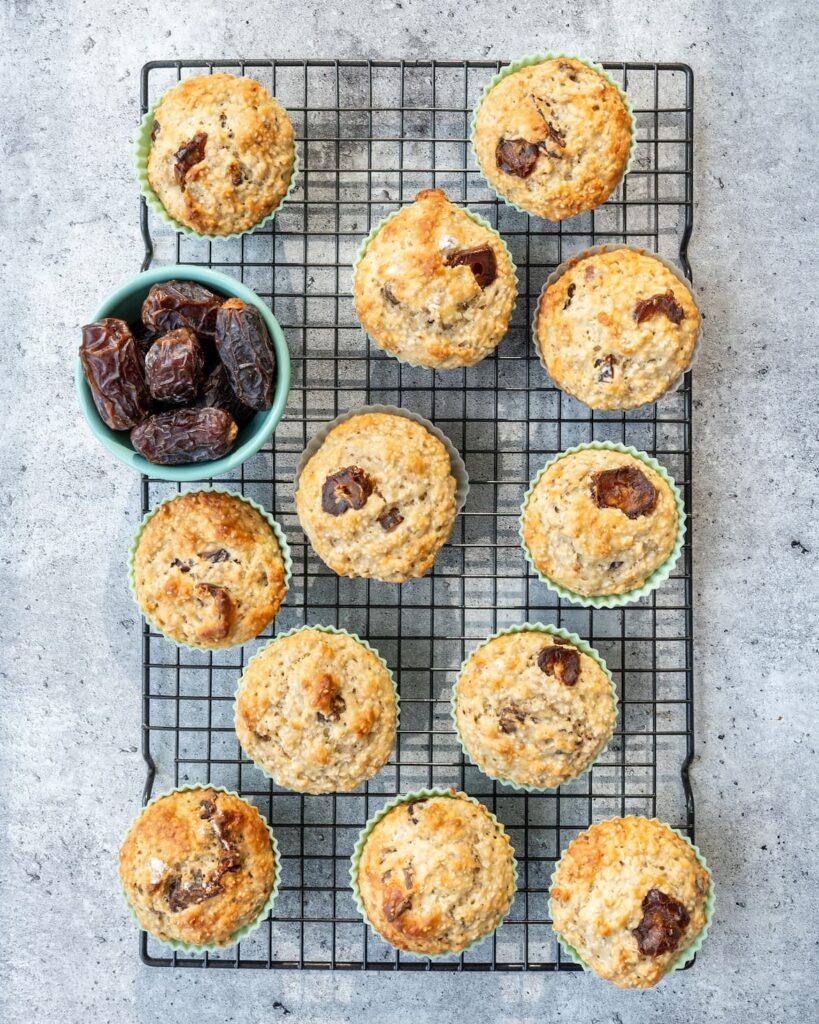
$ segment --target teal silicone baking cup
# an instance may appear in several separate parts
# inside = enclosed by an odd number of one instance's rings
[[[512,202],[494,187],[485,172],[479,158],[475,141],[475,135],[479,110],[487,95],[502,79],[524,68],[543,63],[548,60],[561,59],[571,59],[579,61],[600,75],[616,89],[628,113],[631,125],[631,138],[629,151],[625,166],[620,178],[611,191],[609,198],[621,184],[631,168],[636,148],[636,121],[631,103],[623,89],[601,65],[587,58],[562,52],[529,55],[509,64],[492,77],[482,92],[472,116],[470,131],[470,139],[471,147],[480,171],[488,185],[505,204],[521,213],[536,216]]]
[[[265,817],[256,809],[270,836],[274,865],[274,880],[270,894],[256,917],[251,922],[234,932],[226,942],[221,944],[195,945],[185,943],[180,940],[159,938],[151,933],[156,942],[160,942],[177,951],[195,955],[201,955],[207,952],[217,952],[240,942],[257,929],[268,916],[278,894],[281,877],[281,861],[277,841]],[[234,796],[248,803],[234,791],[221,786],[204,784],[180,786],[164,792],[151,799],[141,810],[128,829],[123,843],[144,812],[160,800],[174,793],[208,789]],[[143,928],[129,900],[120,879],[120,886],[129,914],[139,928]]]
[[[601,758],[608,746],[613,735],[618,713],[618,696],[612,675],[601,655],[578,635],[563,628],[547,624],[526,622],[496,632],[481,642],[462,663],[459,672],[459,678],[473,655],[493,640],[501,636],[526,632],[537,632],[560,637],[572,644],[580,651],[594,660],[606,675],[610,685],[614,711],[614,718],[611,730],[583,769],[565,780],[561,785],[577,779],[588,773]],[[457,680],[452,690],[450,713],[456,735],[466,758],[487,777],[518,790],[534,793],[547,792],[560,787],[537,787],[516,782],[488,771],[473,758],[466,745],[459,729],[457,719]]]
[[[396,714],[395,725],[395,735],[397,736],[400,725],[400,699],[395,677],[384,659],[378,651],[359,635],[337,627],[314,624],[306,624],[278,634],[260,648],[247,663],[238,681],[234,697],[234,728],[236,715],[238,708],[238,695],[246,674],[253,662],[258,658],[272,645],[280,640],[311,629],[334,635],[343,635],[351,638],[375,656],[385,669],[391,681],[394,693]],[[290,788],[283,785],[265,768],[250,757],[254,765],[265,776],[284,788]],[[348,792],[339,790],[334,792]]]
[[[565,450],[547,462],[534,478],[524,496],[519,523],[519,534],[524,555],[538,577],[551,590],[562,598],[584,606],[598,609],[620,607],[640,600],[658,587],[667,579],[680,557],[686,533],[686,514],[679,488],[668,472],[657,460],[633,447],[611,442],[592,442],[575,446]],[[676,505],[678,517],[677,535],[673,549],[665,561],[653,571],[641,586],[621,594],[588,596],[582,595],[559,584],[542,573],[535,564],[523,535],[523,521],[527,505],[533,491],[541,477],[553,464],[570,455],[585,450],[607,450],[628,454],[641,461],[658,473],[671,489]]]
[[[355,291],[355,275],[358,264],[364,255],[369,245],[382,228],[410,204],[405,205],[387,215],[372,228],[362,243],[353,260],[352,266],[351,285],[353,296]],[[509,249],[499,232],[481,215],[463,206],[458,206],[462,211],[477,224],[493,233],[498,239],[507,255],[512,266],[516,292],[519,284],[517,269]],[[390,356],[399,362],[417,369],[426,369],[437,370],[437,368],[427,366],[404,359],[390,352]],[[452,367],[451,370],[466,369],[470,367]],[[449,372],[444,369],[439,372]],[[504,338],[500,338],[499,344]]]
[[[152,627],[170,642],[180,648],[211,652],[218,650],[227,650],[243,645],[239,643],[220,647],[210,647],[178,641],[167,635],[155,621],[142,609],[136,589],[134,564],[137,547],[146,526],[160,508],[178,498],[179,493],[159,503],[145,515],[131,545],[128,562],[128,576],[130,590],[140,612],[149,624]],[[244,502],[260,513],[270,527],[278,543],[281,553],[285,572],[284,581],[285,593],[282,599],[283,604],[292,578],[292,555],[284,532],[269,512],[251,498],[234,491],[222,488],[202,488],[187,493],[195,493],[199,491],[213,492],[227,494]]]
[[[140,190],[150,209],[166,224],[173,230],[195,239],[213,241],[236,238],[249,234],[271,221],[282,205],[289,197],[296,183],[299,165],[297,148],[294,142],[292,171],[286,191],[274,208],[262,218],[244,231],[221,235],[208,235],[197,232],[170,216],[162,202],[149,183],[147,167],[151,141],[150,137],[156,109],[161,102],[161,97],[143,117],[138,128],[134,145],[135,167]]]
[[[692,850],[701,866],[709,873],[709,889],[704,906],[705,923],[690,945],[680,952],[678,956],[669,966],[666,973],[684,968],[699,951],[708,934],[715,906],[715,896],[712,872],[699,848],[679,830],[658,820],[657,818],[649,819],[665,826],[682,839]],[[585,962],[574,947],[569,944],[553,925],[553,930],[562,948],[573,962],[578,965],[587,973],[595,973],[592,967]],[[556,864],[550,880],[550,896],[548,904],[549,918],[554,919],[551,891],[554,885],[556,875],[566,851],[564,850]],[[619,819],[611,818],[602,820],[599,824]]]
[[[374,815],[369,819],[360,834],[353,850],[349,875],[354,902],[362,918],[374,934],[391,949],[397,949],[382,936],[369,920],[360,893],[358,882],[358,870],[365,843],[372,830],[387,813],[399,805],[433,797],[443,797],[455,799],[466,799],[485,811],[502,835],[508,837],[503,824],[486,807],[473,797],[461,791],[434,787],[399,795],[387,803]],[[510,841],[509,846],[512,859],[513,881],[513,891],[508,905],[499,924],[495,928],[473,940],[461,950],[447,951],[435,954],[423,954],[401,949],[397,950],[403,955],[423,960],[438,960],[460,955],[480,944],[499,930],[512,907],[517,889],[518,870],[517,861]]]

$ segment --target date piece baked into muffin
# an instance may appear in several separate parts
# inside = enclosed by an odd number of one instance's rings
[[[512,847],[507,836],[482,805],[471,802],[464,794],[423,798],[394,806],[373,828],[366,838],[358,868],[358,888],[369,922],[386,941],[399,949],[430,955],[460,951],[479,938],[492,932],[501,922],[511,906],[515,890]]]
[[[570,842],[557,867],[551,889],[551,909],[554,929],[596,974],[622,988],[646,988],[654,986],[691,945],[706,924],[706,906],[711,878],[689,843],[656,819],[630,817],[609,819],[592,826]]]
[[[163,96],[155,111],[147,169],[149,183],[171,217],[204,235],[226,235],[247,230],[268,215],[283,199],[289,186],[295,159],[293,127],[284,108],[256,80],[219,73],[185,79]]]
[[[451,533],[456,513],[456,483],[449,454],[443,443],[419,423],[390,413],[361,413],[334,427],[304,468],[298,481],[295,499],[299,520],[318,556],[339,575],[369,577],[389,582],[399,582],[424,575]]]
[[[495,190],[513,204],[533,214],[557,221],[600,206],[610,196],[625,172],[632,140],[632,119],[617,88],[606,77],[575,58],[559,57],[513,71],[498,81],[482,100],[476,115],[474,144],[481,171]]]
[[[451,203],[442,191],[433,189],[419,192],[414,202],[402,209],[376,232],[354,270],[354,293],[357,312],[366,331],[380,348],[412,364],[429,368],[446,369],[476,364],[495,348],[507,330],[517,291],[515,270],[505,246],[496,232],[477,222],[463,209]]]
[[[582,773],[594,761],[612,734],[615,721],[615,702],[609,677],[594,659],[560,636],[534,629],[496,636],[475,650],[460,673],[454,689],[455,717],[459,735],[471,759],[492,778],[537,788],[554,788]]]
[[[700,315],[687,286],[655,256],[627,249],[619,249],[578,257],[541,295],[535,322],[535,341],[543,361],[556,385],[592,408],[606,410],[631,409],[658,399],[677,382],[692,360],[700,326]]]
[[[349,792],[378,772],[386,762],[393,747],[396,728],[396,692],[389,671],[375,653],[352,636],[308,628],[278,638],[251,659],[239,684],[236,707],[236,729],[241,745],[248,756],[279,785],[303,793]]]
[[[627,453],[602,449],[586,449],[568,454],[550,465],[535,484],[522,514],[523,541],[537,570],[552,581],[586,597],[621,594],[640,587],[674,550],[679,526],[678,509],[671,487],[651,466]]]
[[[274,886],[276,867],[268,828],[256,808],[237,796],[207,787],[167,794],[145,808],[127,835],[119,853],[119,873],[126,897],[141,926],[159,940],[175,940],[191,945],[230,945],[236,932],[252,923],[259,916]]]
[[[133,580],[138,601],[145,616],[170,638],[178,642],[209,648],[231,647],[256,637],[276,614],[286,592],[285,567],[280,545],[268,522],[253,506],[237,497],[214,490],[186,493],[160,506],[146,523],[138,540],[133,563]]]

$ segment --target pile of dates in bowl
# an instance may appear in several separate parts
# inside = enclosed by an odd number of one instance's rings
[[[129,293],[129,285],[100,309],[103,314],[82,328],[78,376],[81,403],[94,431],[116,455],[146,472],[180,480],[179,467],[191,467],[195,478],[229,470],[259,449],[272,432],[282,413],[289,382],[289,358],[281,331],[269,310],[245,287],[216,272],[178,266],[139,275]],[[200,280],[185,279],[182,271],[195,271]],[[175,467],[159,473],[153,467]]]

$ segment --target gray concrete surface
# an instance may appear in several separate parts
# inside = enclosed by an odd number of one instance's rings
[[[817,402],[815,170],[817,123],[808,2],[566,3],[409,2],[188,3],[4,0],[0,16],[2,127],[2,435],[0,766],[4,809],[0,815],[0,1013],[4,1022],[119,1022],[415,1021],[790,1021],[811,1019],[816,1005],[816,808]],[[586,976],[372,976],[153,971],[141,966],[115,884],[115,852],[140,794],[138,624],[120,568],[139,507],[137,477],[102,454],[80,422],[70,378],[78,328],[102,294],[136,270],[140,253],[130,155],[139,67],[147,59],[172,56],[472,56],[525,53],[540,48],[568,49],[606,58],[657,58],[691,62],[697,75],[696,227],[690,253],[707,319],[707,336],[696,372],[696,613],[698,838],[714,869],[720,897],[712,936],[694,970],[668,980],[652,993],[619,993]]]

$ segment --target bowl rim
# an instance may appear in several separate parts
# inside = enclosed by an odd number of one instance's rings
[[[186,264],[171,264],[151,268],[126,280],[102,301],[89,322],[115,315],[121,303],[157,283],[175,279],[193,280],[258,307],[268,329],[277,360],[277,376],[272,407],[264,412],[263,420],[246,441],[221,458],[205,462],[168,466],[151,463],[119,438],[128,438],[128,431],[112,431],[102,421],[86,380],[79,355],[75,357],[75,384],[79,404],[85,420],[97,440],[118,460],[136,471],[155,479],[181,482],[204,481],[229,473],[258,451],[272,434],[282,417],[289,393],[291,372],[289,350],[282,330],[271,310],[249,287],[231,276],[205,267]]]

